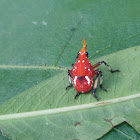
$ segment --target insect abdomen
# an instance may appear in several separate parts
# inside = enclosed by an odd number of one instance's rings
[[[87,76],[77,76],[73,77],[73,84],[76,90],[80,93],[85,93],[90,91],[92,87],[93,82],[92,78],[91,78]]]

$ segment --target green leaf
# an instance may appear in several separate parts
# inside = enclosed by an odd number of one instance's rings
[[[140,135],[129,125],[126,123],[122,123],[122,124],[115,127],[113,129],[111,132],[108,132],[110,133],[104,136],[100,139],[98,140],[105,140],[114,139],[119,140],[117,139],[130,140],[135,140],[140,139]]]
[[[3,131],[4,130],[0,130],[1,131],[0,134],[0,140],[9,140],[8,135],[5,135]]]
[[[75,58],[77,53],[81,47],[82,42],[81,39],[84,36],[88,45],[87,50],[89,53],[90,59],[97,57],[130,47],[140,45],[140,30],[139,5],[140,1],[134,0],[129,0],[125,1],[120,0],[116,1],[110,0],[87,1],[79,0],[76,1],[72,0],[68,1],[56,0],[51,1],[47,0],[42,0],[26,1],[24,2],[16,0],[1,0],[0,5],[0,15],[1,19],[0,24],[0,67],[1,77],[0,86],[1,96],[0,103],[31,87],[37,83],[35,82],[40,82],[58,72],[57,67],[53,67],[52,65],[68,67],[75,62]],[[40,67],[50,69],[51,65],[54,71],[47,70],[47,72],[43,69],[40,70]],[[26,69],[20,69],[21,67]]]
[[[51,1],[47,0],[22,1],[14,0],[1,0],[0,5],[0,44],[0,82],[0,103],[4,102],[17,94],[37,84],[35,82],[41,82],[59,71],[54,67],[54,71],[48,70],[53,65],[68,67],[75,62],[75,58],[82,45],[81,37],[85,37],[88,46],[87,50],[91,59],[120,50],[134,46],[140,45],[140,30],[139,5],[140,1],[136,0],[129,0],[125,1],[119,0],[118,1],[110,0],[87,1],[81,0],[74,1],[74,0],[67,1],[59,0],[60,1],[55,0]],[[40,69],[40,66],[46,69],[47,68],[47,73],[44,69]],[[18,69],[22,67],[26,69]]]
[[[93,55],[97,57],[123,49],[134,46],[139,45],[140,35],[140,31],[139,6],[140,2],[137,0],[120,0],[116,1],[112,0],[102,0],[94,1],[90,0],[86,1],[82,0],[68,0],[70,1],[56,0],[51,1],[49,0],[42,0],[40,1],[36,0],[32,1],[6,0],[1,0],[0,5],[0,15],[1,19],[0,24],[0,54],[1,58],[0,60],[0,64],[19,65],[55,65],[68,66],[75,61],[75,57],[82,43],[81,42],[82,37],[85,37],[90,55]]]
[[[106,135],[99,139],[100,140],[113,140],[111,139],[118,140],[120,139],[125,140],[136,140],[140,139],[140,135],[129,125],[127,123],[123,123],[115,127]]]
[[[97,91],[97,95],[101,101],[99,102],[96,101],[91,92],[88,94],[82,94],[76,101],[74,98],[76,92],[74,88],[72,88],[65,92],[65,88],[68,84],[68,80],[67,75],[65,70],[61,73],[40,83],[37,85],[15,96],[1,105],[0,108],[0,124],[1,128],[8,136],[23,139],[46,139],[44,138],[53,139],[57,138],[60,139],[96,139],[101,137],[115,126],[125,121],[129,123],[132,126],[140,133],[140,110],[140,99],[139,70],[140,66],[139,61],[140,55],[140,47],[132,47],[132,48],[108,55],[95,60],[93,61],[98,63],[99,59],[101,60],[105,60],[115,69],[119,68],[121,72],[112,74],[103,66],[99,67],[104,73],[104,86],[108,89],[107,93],[99,89]]]
[[[61,71],[51,70],[46,70],[35,68],[37,69],[31,69],[23,67],[23,70],[20,66],[20,68],[13,67],[11,70],[9,67],[5,66],[4,65],[5,69],[0,69],[0,77],[1,81],[0,82],[0,96],[1,96],[0,100],[0,104],[4,102],[14,96],[21,92],[25,91],[24,90],[29,88],[36,84],[40,83],[43,80],[45,80],[56,74],[57,74]]]
[[[75,96],[76,92],[73,88],[65,93],[64,88],[68,83],[67,75],[65,71],[75,60],[76,54],[82,47],[81,38],[85,37],[88,46],[87,49],[91,60],[98,57],[131,47],[140,45],[140,28],[139,7],[140,1],[136,0],[120,0],[116,1],[110,0],[87,1],[81,0],[74,1],[74,0],[65,1],[61,0],[55,0],[51,1],[47,0],[22,1],[14,0],[1,0],[0,3],[0,79],[0,111],[1,115],[5,114],[30,112],[43,110],[80,104],[87,104],[95,101],[91,94],[80,96],[76,103],[73,97]],[[139,63],[135,56],[134,48],[132,50],[133,54],[129,58],[126,53],[118,56],[118,57],[113,56],[100,58],[92,61],[93,64],[102,59],[106,60],[115,70],[121,67],[121,73],[112,75],[102,66],[100,68],[104,73],[104,85],[108,90],[108,94],[98,89],[97,94],[102,104],[104,100],[113,99],[117,99],[123,96],[126,97],[130,97],[138,93],[139,93],[139,81],[138,77],[139,73],[135,70],[139,69]],[[0,124],[1,129],[4,133],[8,134],[11,138],[15,136],[21,138],[20,136],[30,139],[39,137],[38,128],[42,129],[39,123],[37,127],[34,126],[34,130],[29,131],[29,126],[34,125],[34,116],[32,119],[33,123],[25,126],[24,121],[19,123],[21,131],[17,130],[17,119],[15,119],[16,125],[14,126],[13,120],[6,121],[2,121],[3,125]],[[71,131],[66,131],[66,135],[70,137],[75,128]],[[124,64],[120,63],[125,57],[129,59],[125,59]],[[53,133],[49,131],[51,139]],[[129,53],[128,55],[132,54],[130,49]],[[42,133],[47,133],[45,129]],[[42,137],[46,139],[45,134]],[[43,85],[47,85],[47,87],[43,87]],[[37,136],[33,134],[37,132]],[[73,138],[81,136],[77,135]],[[39,121],[43,120],[41,117]],[[29,135],[24,136],[25,133]],[[59,73],[63,71],[65,73]]]

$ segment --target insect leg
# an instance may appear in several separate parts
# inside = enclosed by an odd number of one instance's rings
[[[103,75],[102,71],[98,70],[98,71],[100,74],[100,88],[106,91],[108,91],[103,87],[102,82],[103,84]]]
[[[81,94],[78,92],[75,97],[75,99]]]
[[[66,90],[70,87],[72,87],[72,81],[71,70],[68,70],[68,76],[70,85],[65,88]]]
[[[112,70],[108,64],[104,61],[101,61],[99,62],[94,65],[93,64],[93,68],[95,68],[102,64],[106,64],[105,65],[109,70],[109,71],[113,73],[116,72],[121,72],[118,70]]]
[[[97,86],[99,74],[99,72],[98,72],[96,77],[93,89],[93,95],[98,101],[98,98],[95,93]]]

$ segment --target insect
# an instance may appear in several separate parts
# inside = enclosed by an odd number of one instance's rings
[[[78,52],[77,56],[77,60],[76,61],[74,65],[73,63],[73,67],[72,70],[68,70],[68,76],[70,85],[66,87],[66,91],[69,87],[75,86],[74,87],[77,91],[77,93],[75,97],[75,99],[82,93],[86,93],[90,91],[91,91],[92,87],[93,87],[93,95],[98,101],[98,98],[95,93],[97,86],[99,75],[100,77],[100,88],[104,90],[104,91],[108,91],[103,87],[103,74],[101,70],[95,69],[97,67],[102,64],[103,64],[108,68],[111,73],[118,72],[120,71],[118,70],[112,70],[108,64],[106,62],[102,61],[99,62],[92,66],[88,59],[88,52],[86,52],[86,43],[84,39],[84,38],[82,39],[83,45],[82,49]],[[93,86],[93,77],[96,75],[95,81]]]

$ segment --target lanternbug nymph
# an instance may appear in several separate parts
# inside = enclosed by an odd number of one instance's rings
[[[102,61],[99,62],[92,66],[88,59],[88,53],[86,51],[86,43],[84,39],[84,38],[82,39],[83,45],[82,49],[78,52],[77,59],[74,65],[73,66],[72,70],[68,70],[68,74],[69,80],[70,85],[66,87],[66,90],[74,85],[74,87],[77,91],[77,93],[75,97],[75,100],[80,94],[81,93],[85,93],[89,92],[92,88],[93,85],[93,95],[98,101],[98,98],[95,93],[97,86],[99,75],[100,77],[100,88],[106,91],[108,91],[103,87],[102,82],[103,84],[103,75],[102,71],[95,69],[95,68],[102,64],[106,64],[105,65],[109,70],[111,73],[118,72],[120,71],[118,70],[112,70],[108,64],[106,62]],[[96,80],[95,78],[94,87],[93,84],[93,78],[96,74]]]

